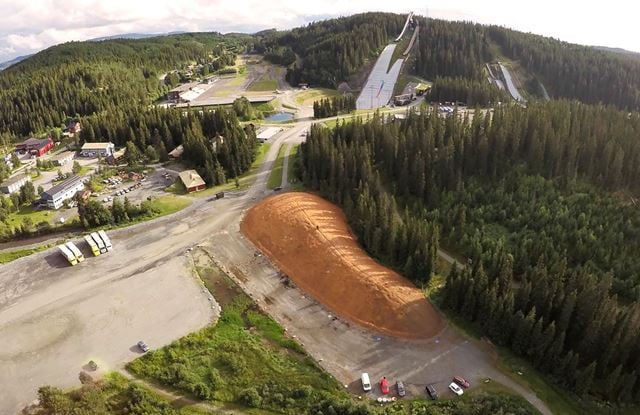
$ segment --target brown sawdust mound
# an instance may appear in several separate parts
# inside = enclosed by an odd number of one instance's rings
[[[404,277],[374,261],[358,244],[347,223],[346,218],[338,207],[318,196],[306,193],[284,193],[266,199],[249,210],[241,224],[241,231],[301,288],[341,317],[382,333],[398,337],[418,339],[432,337],[442,329],[443,324],[441,317],[419,289]]]

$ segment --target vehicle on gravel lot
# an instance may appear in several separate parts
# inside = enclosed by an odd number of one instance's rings
[[[137,344],[138,348],[144,353],[146,353],[149,349],[149,348],[144,341],[139,341]]]
[[[371,386],[370,379],[368,373],[362,373],[361,378],[362,386],[364,391],[366,392],[371,391],[372,387]]]
[[[380,382],[380,389],[383,394],[388,394],[390,390],[389,385],[389,383],[386,377],[383,377]]]
[[[457,383],[460,386],[464,388],[469,388],[470,386],[469,382],[464,378],[461,376],[456,376],[453,378],[453,382]]]
[[[276,187],[272,190],[277,191],[283,190],[282,189],[282,187]]]
[[[406,391],[404,385],[402,381],[398,380],[396,383],[396,387],[397,391],[399,397],[403,397],[406,395]]]
[[[453,382],[449,385],[449,389],[457,395],[459,396],[463,395],[463,391],[462,389],[457,383]]]
[[[426,388],[425,387],[427,393],[432,400],[436,400],[438,397],[437,391],[436,390],[434,386],[430,384],[431,385],[427,385]]]

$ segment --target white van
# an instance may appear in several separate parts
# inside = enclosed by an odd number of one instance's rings
[[[362,385],[364,391],[367,392],[372,390],[372,385],[371,387],[370,379],[368,373],[362,373],[361,377]]]

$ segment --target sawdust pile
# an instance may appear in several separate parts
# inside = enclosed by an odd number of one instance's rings
[[[444,326],[439,315],[420,290],[404,277],[374,261],[358,244],[347,223],[345,216],[338,207],[319,197],[308,193],[285,193],[266,199],[248,211],[241,225],[242,232],[300,287],[339,316],[376,331],[397,337],[412,338],[428,338],[438,333]]]

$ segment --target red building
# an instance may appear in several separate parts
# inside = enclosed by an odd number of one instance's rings
[[[28,153],[37,156],[41,156],[45,154],[54,147],[54,141],[49,137],[43,139],[31,138],[27,139],[22,143],[17,145],[16,148],[17,151],[23,153]]]

